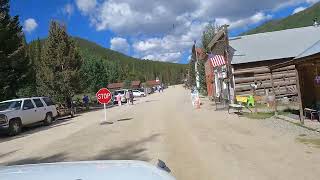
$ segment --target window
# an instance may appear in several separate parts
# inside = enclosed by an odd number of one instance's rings
[[[27,99],[29,100],[25,100],[23,106],[23,110],[33,109],[34,107],[34,106],[31,100]]]
[[[42,107],[44,106],[40,99],[33,99],[33,100],[35,103],[36,107],[39,107],[37,108]]]
[[[45,98],[43,98],[43,100],[46,104],[48,106],[54,105],[53,101],[49,98],[47,97]]]
[[[0,103],[0,111],[9,110],[19,110],[21,107],[22,101],[11,101],[7,102],[4,102]]]

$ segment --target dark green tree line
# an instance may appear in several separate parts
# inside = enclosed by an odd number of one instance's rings
[[[20,88],[24,86],[28,79],[29,73],[30,63],[26,53],[26,44],[22,28],[19,23],[19,19],[18,16],[11,17],[9,14],[9,0],[0,0],[0,100],[3,100],[11,98],[17,97],[17,93]]]

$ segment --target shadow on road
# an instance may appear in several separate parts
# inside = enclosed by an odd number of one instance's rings
[[[113,122],[103,121],[105,122],[101,122],[100,125],[108,125],[113,124]]]
[[[137,160],[148,161],[151,159],[146,155],[145,150],[146,152],[147,148],[145,148],[145,143],[156,140],[156,138],[161,135],[159,134],[155,134],[137,141],[133,141],[129,143],[125,144],[121,146],[110,149],[107,149],[101,152],[99,155],[95,156],[93,160]]]
[[[22,159],[15,161],[10,161],[10,162],[3,164],[8,166],[13,165],[17,165],[30,164],[47,163],[58,162],[62,162],[66,160],[66,154],[64,153],[60,153],[46,157],[33,157]]]
[[[62,117],[64,118],[60,118],[55,121],[49,126],[43,126],[43,124],[42,122],[34,124],[31,126],[24,127],[21,134],[16,136],[11,137],[9,136],[5,133],[4,132],[0,133],[0,143],[17,139],[36,133],[40,131],[43,131],[58,127],[67,125],[73,123],[72,121],[71,123],[72,118],[70,117]],[[80,115],[76,115],[75,117],[82,116]]]
[[[117,120],[118,121],[129,121],[133,119],[134,118],[124,118]]]
[[[0,154],[0,159],[10,155],[13,154],[19,150],[18,148],[17,150],[15,150],[2,154]]]
[[[75,160],[86,160],[84,161],[93,160],[136,160],[149,161],[150,159],[147,155],[146,153],[147,149],[145,143],[150,142],[156,140],[159,135],[160,137],[160,134],[153,134],[153,135],[143,138],[139,140],[130,142],[120,146],[108,149],[105,150],[98,154],[98,155],[84,159],[73,159]],[[42,157],[38,156],[19,159],[20,160],[11,161],[4,163],[0,164],[3,165],[8,165],[6,166],[13,165],[31,164],[44,163],[48,163],[61,162],[72,161],[74,160],[67,157],[67,152],[62,152],[64,153],[59,153],[48,156],[44,156]],[[0,156],[5,156],[15,152],[9,152]]]
[[[144,102],[146,103],[151,102],[155,102],[160,100],[148,100],[146,101]]]

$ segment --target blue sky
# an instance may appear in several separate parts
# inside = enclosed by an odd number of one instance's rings
[[[138,58],[183,63],[187,63],[191,47],[194,40],[199,40],[202,32],[206,24],[215,21],[217,25],[226,24],[230,24],[230,30],[231,36],[235,36],[249,29],[257,26],[268,20],[285,17],[310,6],[319,0],[269,0],[265,2],[253,0],[230,0],[227,2],[223,0],[155,0],[151,1],[139,0],[27,0],[11,0],[11,15],[20,15],[20,21],[23,26],[28,42],[37,38],[43,38],[47,36],[49,25],[51,20],[58,20],[66,25],[70,35],[84,38],[97,43],[104,47],[113,49]]]

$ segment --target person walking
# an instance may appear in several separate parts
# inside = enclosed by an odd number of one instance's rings
[[[121,96],[119,92],[116,97],[116,99],[119,107],[120,106],[122,105],[121,99]]]
[[[130,102],[130,95],[129,91],[127,91],[125,92],[125,96],[127,103],[128,106]]]
[[[131,89],[129,92],[130,97],[130,101],[133,106],[134,95],[133,97],[133,91]]]
[[[84,95],[83,98],[83,103],[86,110],[89,110],[89,105],[88,107],[89,103],[89,97],[86,95]]]

